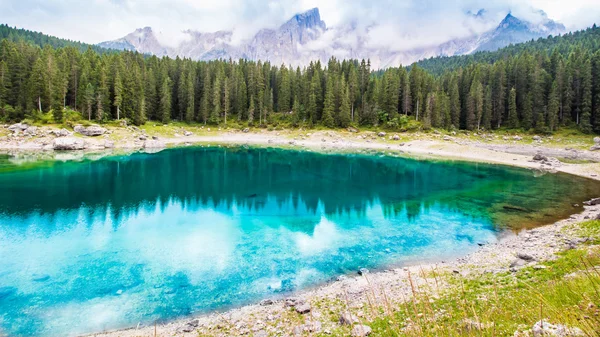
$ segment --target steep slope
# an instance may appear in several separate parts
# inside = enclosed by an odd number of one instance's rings
[[[540,23],[534,24],[517,18],[509,13],[496,28],[484,33],[448,41],[442,44],[405,50],[394,46],[374,45],[371,40],[376,25],[365,27],[354,22],[336,27],[328,28],[320,16],[318,7],[305,12],[296,15],[278,28],[261,30],[250,39],[237,44],[232,44],[232,31],[220,31],[212,33],[205,33],[194,31],[185,31],[189,38],[180,43],[176,48],[161,45],[151,28],[140,29],[120,39],[101,43],[100,46],[114,49],[129,50],[160,56],[185,57],[197,60],[210,60],[222,58],[261,60],[278,64],[307,65],[310,61],[319,60],[324,63],[332,56],[342,59],[370,59],[373,68],[384,68],[440,56],[467,55],[477,51],[492,51],[514,44],[552,35],[557,35],[565,32],[565,26],[548,19],[544,12],[539,13],[541,18]],[[486,10],[481,10],[475,14],[469,13],[474,19],[485,20]]]

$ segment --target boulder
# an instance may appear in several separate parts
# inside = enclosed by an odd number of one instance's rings
[[[310,312],[311,311],[311,307],[309,304],[305,303],[304,304],[296,305],[295,308],[296,311],[301,314],[306,314]]]
[[[446,141],[450,141],[454,140],[454,138],[446,135],[446,136],[443,137],[443,140]]]
[[[534,257],[530,255],[525,253],[519,252],[518,254],[517,252],[517,257],[522,260],[529,261],[533,261],[534,259]]]
[[[93,125],[88,127],[83,127],[82,125],[78,125],[74,127],[74,131],[81,134],[86,136],[91,137],[99,136],[105,134],[107,130],[97,125]]]
[[[352,127],[348,127],[347,130],[348,131],[352,133],[357,133],[358,131],[357,129]]]
[[[24,123],[15,123],[17,124],[13,124],[8,127],[9,130],[14,132],[18,132],[26,130],[30,126]]]
[[[273,300],[269,299],[266,299],[262,300],[259,304],[262,306],[269,306],[274,304]]]
[[[540,141],[543,139],[541,137],[536,135],[537,136],[533,136],[533,140],[536,141]]]
[[[539,153],[537,154],[533,157],[534,162],[535,161],[547,161],[548,159],[547,157]]]
[[[354,337],[365,337],[370,335],[372,331],[372,330],[369,326],[363,325],[355,325],[352,330],[351,332],[351,336]]]
[[[586,336],[581,329],[577,328],[570,328],[564,325],[559,324],[555,325],[551,324],[546,321],[542,320],[535,323],[532,329],[533,335],[535,337],[541,337],[558,336],[562,337],[573,336]]]
[[[120,120],[119,124],[121,125],[119,126],[126,127],[127,127],[128,123],[127,125],[127,120]]]
[[[597,137],[593,138],[594,143],[596,144],[600,144],[600,137]]]
[[[599,144],[592,146],[590,149],[590,151],[599,151],[600,149],[600,144]]]
[[[600,205],[600,198],[595,198],[588,201],[583,202],[583,204],[589,206]]]
[[[359,322],[357,318],[349,312],[345,312],[340,315],[339,322],[342,325],[352,325]]]
[[[245,128],[241,131],[244,133],[247,133],[251,130],[249,128]]]
[[[386,135],[386,133],[384,132],[379,132],[378,135],[380,137],[385,137]]]
[[[393,140],[397,141],[400,140],[400,136],[396,134],[393,135]]]
[[[56,150],[81,150],[85,148],[85,142],[83,139],[71,137],[60,137],[62,138],[58,138],[54,139],[53,145],[53,149]]]
[[[139,138],[139,140],[143,141],[147,140],[147,136],[143,135],[141,135],[137,138]]]
[[[24,133],[28,135],[35,136],[37,134],[38,128],[35,126],[29,126],[28,128],[24,130]]]
[[[188,131],[184,131],[184,136],[192,136],[193,134],[193,133]]]
[[[513,138],[513,140],[517,141],[521,141],[522,139],[523,138],[517,135],[516,134]]]
[[[365,268],[360,268],[358,272],[359,275],[364,275],[369,273],[369,270]]]
[[[105,140],[104,145],[105,148],[107,149],[114,148],[114,143],[113,141]]]
[[[160,148],[165,148],[166,146],[167,145],[163,142],[155,140],[146,140],[144,143],[144,148],[155,148],[153,149]]]
[[[55,135],[57,137],[66,137],[71,135],[71,132],[64,128],[57,130],[52,130],[51,133]]]

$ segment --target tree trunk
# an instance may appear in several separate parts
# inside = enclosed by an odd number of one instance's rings
[[[117,120],[121,119],[120,118],[120,106],[117,106]]]
[[[38,106],[40,114],[42,111],[41,98],[42,97],[38,96]]]

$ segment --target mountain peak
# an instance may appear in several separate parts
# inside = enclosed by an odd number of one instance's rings
[[[311,29],[318,28],[325,30],[326,28],[325,22],[321,20],[319,9],[315,7],[302,13],[297,14],[285,23],[282,27],[298,27]]]

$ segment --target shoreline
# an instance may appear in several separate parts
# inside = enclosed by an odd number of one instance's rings
[[[127,337],[150,336],[192,336],[204,335],[217,336],[303,336],[307,332],[318,332],[329,334],[337,328],[342,327],[337,318],[350,311],[360,324],[367,324],[373,317],[366,311],[374,302],[383,306],[390,303],[400,306],[411,301],[415,290],[427,292],[433,299],[453,286],[448,283],[437,284],[438,278],[432,275],[446,275],[455,279],[468,280],[479,275],[515,272],[523,268],[541,266],[542,262],[552,261],[560,251],[576,248],[588,240],[578,236],[577,225],[582,222],[600,216],[600,205],[584,206],[584,211],[557,222],[533,229],[499,236],[497,242],[483,245],[465,256],[455,257],[450,261],[440,260],[436,262],[411,263],[401,267],[383,267],[371,273],[367,271],[361,275],[341,275],[330,282],[294,292],[288,296],[265,298],[261,302],[219,312],[206,313],[177,319],[156,325],[143,325],[82,335],[88,337]],[[300,313],[299,307],[306,305],[310,312]],[[519,258],[521,253],[532,258],[526,261]],[[436,290],[431,287],[432,282],[436,282]]]
[[[542,141],[536,141],[532,144],[508,140],[501,144],[467,140],[438,134],[431,135],[415,134],[403,134],[404,139],[393,140],[391,136],[379,138],[375,132],[350,133],[345,131],[320,131],[297,133],[272,131],[252,132],[245,133],[241,131],[215,131],[209,134],[183,136],[176,133],[174,137],[151,136],[142,129],[140,133],[127,128],[124,135],[118,134],[125,139],[112,140],[113,133],[122,132],[121,128],[115,128],[103,137],[91,137],[69,136],[60,138],[81,142],[81,148],[65,151],[52,150],[51,142],[59,138],[44,136],[38,138],[22,139],[17,143],[0,139],[0,153],[13,154],[17,153],[58,155],[58,160],[82,159],[83,154],[96,154],[100,156],[107,154],[128,154],[140,151],[151,153],[158,152],[168,147],[183,147],[193,145],[217,145],[260,146],[306,150],[328,153],[365,153],[365,151],[376,151],[396,156],[406,156],[419,159],[457,160],[470,162],[512,166],[549,172],[562,172],[600,181],[600,151],[579,150],[546,146]],[[575,161],[583,161],[583,163],[570,163],[557,160],[557,155]],[[532,160],[536,154],[542,155],[543,160]]]
[[[535,259],[522,266],[533,265],[548,260],[565,247],[565,242],[579,240],[572,229],[571,234],[565,233],[563,229],[600,215],[600,206],[584,206],[584,211],[557,222],[517,233],[498,234],[496,243],[482,245],[468,255],[455,257],[450,261],[428,261],[421,263],[413,262],[404,267],[385,267],[361,276],[340,275],[337,280],[294,292],[291,298],[265,299],[260,302],[219,312],[207,313],[178,319],[154,326],[141,326],[87,334],[82,336],[116,337],[153,336],[156,330],[156,336],[197,336],[203,334],[219,336],[244,335],[263,337],[273,335],[297,335],[298,329],[302,332],[327,332],[340,327],[335,317],[327,317],[332,311],[336,317],[347,311],[351,311],[363,325],[371,320],[365,308],[373,301],[405,303],[413,296],[411,283],[424,287],[432,281],[425,271],[445,273],[465,278],[475,275],[510,271],[518,253],[527,250]],[[182,147],[196,145],[261,146],[328,153],[351,153],[368,154],[372,151],[395,156],[405,156],[418,159],[453,160],[511,166],[547,172],[561,172],[600,181],[600,152],[585,151],[595,159],[596,154],[599,162],[582,164],[563,163],[553,158],[537,161],[532,158],[535,154],[554,149],[541,146],[536,147],[536,153],[513,154],[503,150],[512,150],[515,145],[507,144],[496,149],[491,149],[458,139],[408,139],[404,141],[387,139],[370,134],[370,138],[352,139],[347,135],[332,131],[318,131],[299,136],[282,135],[277,132],[245,133],[239,132],[221,132],[215,135],[197,135],[164,138],[160,137],[158,147],[149,147],[139,141],[115,143],[113,147],[107,148],[102,144],[107,140],[96,137],[85,137],[86,149],[71,151],[56,151],[30,146],[7,147],[5,143],[0,142],[0,152],[11,153],[48,154],[48,159],[65,160],[79,160],[86,156],[124,155],[136,152],[157,152],[169,147]],[[309,305],[309,314],[298,314],[300,303]],[[374,283],[382,293],[376,295],[372,287]],[[450,285],[442,285],[442,290]]]

